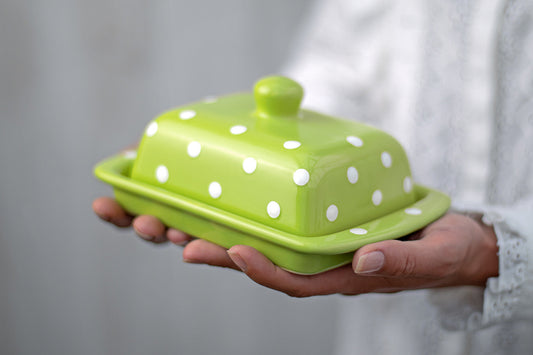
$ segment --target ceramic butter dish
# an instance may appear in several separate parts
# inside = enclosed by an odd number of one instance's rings
[[[413,183],[406,154],[398,142],[383,131],[361,123],[336,118],[299,108],[304,92],[299,84],[285,77],[267,77],[257,82],[254,92],[207,99],[166,112],[147,125],[137,151],[115,156],[99,164],[94,171],[97,177],[113,186],[116,200],[130,213],[154,215],[167,225],[228,248],[237,244],[245,244],[256,248],[278,265],[295,273],[308,274],[318,273],[351,262],[354,251],[365,244],[404,236],[425,226],[445,213],[450,203],[449,198],[440,192]]]

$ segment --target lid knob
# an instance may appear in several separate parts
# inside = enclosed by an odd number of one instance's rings
[[[257,107],[256,112],[260,117],[295,116],[298,114],[303,96],[303,88],[295,81],[283,76],[271,76],[262,79],[257,82],[254,88],[254,95]]]

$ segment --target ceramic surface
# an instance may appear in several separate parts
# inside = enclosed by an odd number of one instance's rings
[[[412,179],[408,161],[403,149],[393,137],[371,126],[328,116],[299,108],[304,92],[299,84],[285,77],[267,77],[255,85],[254,95],[245,93],[207,99],[166,112],[148,124],[137,151],[114,157],[100,164],[95,171],[99,178],[114,186],[116,199],[131,213],[155,215],[168,225],[226,247],[238,244],[247,244],[255,247],[279,265],[294,272],[307,274],[320,272],[350,262],[354,250],[371,242],[400,237],[415,231],[436,219],[448,209],[450,201],[444,194],[415,184]]]

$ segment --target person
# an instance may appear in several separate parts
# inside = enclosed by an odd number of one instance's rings
[[[530,354],[533,346],[533,163],[533,3],[526,1],[482,0],[437,2],[380,0],[368,1],[331,0],[317,3],[284,74],[301,82],[306,90],[304,106],[339,116],[367,122],[392,133],[407,150],[415,181],[444,191],[452,196],[452,211],[404,241],[390,240],[365,246],[354,252],[353,264],[313,276],[295,275],[280,269],[251,247],[237,245],[228,250],[165,226],[152,216],[129,216],[113,199],[104,197],[93,201],[93,210],[102,218],[121,227],[132,226],[142,238],[158,244],[168,240],[183,246],[183,260],[240,270],[261,285],[298,297],[336,293],[361,296],[343,298],[338,331],[338,354],[352,354],[362,350],[373,353],[446,354],[453,353]]]

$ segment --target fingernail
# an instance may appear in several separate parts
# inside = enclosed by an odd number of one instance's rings
[[[365,254],[360,257],[354,270],[355,273],[360,274],[371,273],[379,270],[383,267],[385,258],[383,253],[379,251],[375,251]]]
[[[138,231],[137,232],[138,236],[147,241],[152,241],[156,238],[153,236],[151,236],[147,234],[142,233]]]
[[[230,257],[235,264],[244,272],[246,272],[247,268],[247,265],[240,255],[230,250],[227,251],[227,252]]]
[[[203,263],[197,260],[193,259],[188,258],[190,259],[183,258],[183,261],[187,263],[194,264],[196,264]]]

